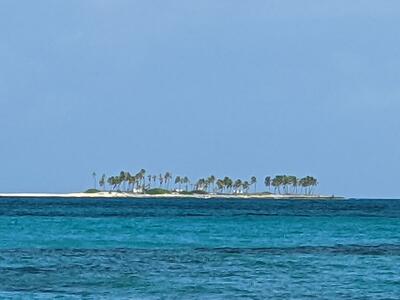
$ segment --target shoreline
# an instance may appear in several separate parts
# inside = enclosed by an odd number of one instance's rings
[[[0,193],[0,198],[102,198],[106,199],[121,198],[144,199],[153,198],[183,199],[187,198],[200,199],[254,199],[277,200],[281,199],[304,200],[341,200],[346,199],[345,197],[320,195],[295,195],[289,194],[285,195],[271,194],[241,194],[237,195],[217,194],[193,194],[185,195],[176,193],[166,194],[137,194],[118,192],[100,192],[96,193]]]

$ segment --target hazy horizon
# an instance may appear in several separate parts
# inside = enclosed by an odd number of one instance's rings
[[[400,158],[400,121],[397,115],[400,110],[398,79],[400,74],[400,43],[396,38],[400,20],[400,3],[395,1],[254,1],[250,2],[234,1],[74,1],[63,2],[43,1],[2,1],[0,5],[0,137],[0,192],[64,192],[81,191],[92,186],[92,173],[112,175],[122,170],[137,171],[144,167],[150,174],[170,171],[175,175],[197,178],[211,175],[247,179],[254,175],[258,177],[259,189],[266,175],[314,176],[319,179],[318,193],[355,197],[400,197],[396,184]]]

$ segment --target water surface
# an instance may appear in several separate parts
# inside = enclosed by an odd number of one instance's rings
[[[131,199],[6,199],[0,199],[0,298],[52,299],[56,297],[70,299],[223,299],[241,298],[246,299],[398,299],[400,294],[400,200],[334,200],[330,201],[284,200],[271,200]]]

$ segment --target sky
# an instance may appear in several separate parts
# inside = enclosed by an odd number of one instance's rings
[[[300,176],[312,175],[319,179],[318,193],[355,197],[399,197],[400,143],[400,37],[400,1],[328,0],[217,0],[188,1],[184,0],[113,0],[25,1],[1,0],[0,5],[0,192],[62,192],[81,191],[92,186],[92,173],[112,175],[122,170],[136,171],[143,168],[152,174],[168,171],[193,178],[211,175],[245,179],[255,175],[261,183],[266,175],[289,174]]]

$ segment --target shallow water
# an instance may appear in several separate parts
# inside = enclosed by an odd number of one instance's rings
[[[335,201],[267,200],[119,199],[0,199],[0,298],[35,299],[51,299],[55,298],[78,299],[267,299],[400,299],[400,200],[339,200]]]

